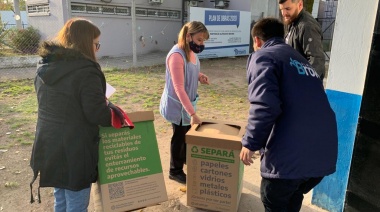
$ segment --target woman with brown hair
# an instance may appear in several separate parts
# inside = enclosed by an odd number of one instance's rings
[[[98,173],[97,166],[98,160],[99,126],[111,126],[111,112],[105,96],[106,88],[106,79],[96,59],[95,55],[99,48],[100,30],[92,23],[84,19],[75,18],[68,20],[53,41],[46,41],[42,43],[39,53],[42,58],[39,62],[34,83],[38,102],[38,118],[30,165],[33,170],[34,176],[31,186],[39,174],[39,187],[54,187],[55,205],[54,211],[86,211],[89,203],[91,183],[96,182]],[[35,201],[31,195],[31,202]]]
[[[186,175],[182,169],[186,161],[186,151],[185,136],[187,132],[193,124],[200,124],[201,120],[196,113],[196,106],[198,99],[198,81],[203,84],[209,84],[208,77],[200,72],[200,62],[196,54],[202,52],[204,48],[204,41],[209,38],[209,32],[203,23],[197,21],[193,21],[184,25],[180,31],[178,38],[178,44],[174,45],[168,54],[166,60],[166,84],[161,98],[160,107],[160,111],[163,117],[168,121],[172,123],[173,133],[170,151],[171,152],[169,178],[181,183],[186,183]]]

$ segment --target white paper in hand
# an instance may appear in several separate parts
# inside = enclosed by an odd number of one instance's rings
[[[106,83],[106,97],[108,98],[117,90],[115,88],[110,85],[111,84]]]

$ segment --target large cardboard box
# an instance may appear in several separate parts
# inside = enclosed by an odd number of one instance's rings
[[[153,122],[154,118],[153,111],[147,112],[139,112],[129,113],[128,115],[136,127],[131,130],[129,128],[115,129],[111,127],[102,127],[100,130],[101,140],[99,150],[99,179],[102,210],[108,212],[128,211],[134,209],[139,208],[165,201],[168,199],[164,180],[159,152]]]
[[[235,123],[216,121],[206,121],[199,125],[193,125],[186,135],[187,151],[187,205],[200,208],[226,212],[236,212],[238,209],[242,187],[242,179],[244,170],[244,166],[239,157],[242,145],[241,140],[245,130],[245,125],[239,123]]]

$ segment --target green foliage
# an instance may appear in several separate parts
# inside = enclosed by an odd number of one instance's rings
[[[0,10],[8,11],[13,9],[13,4],[11,3],[3,3],[3,1],[0,1]]]
[[[10,181],[12,182],[7,182],[3,185],[7,188],[15,188],[19,187],[19,183],[15,182]]]
[[[303,3],[304,5],[305,10],[309,12],[310,13],[312,13],[313,6],[314,2],[314,0],[302,0],[305,2]]]
[[[0,21],[0,49],[3,49],[3,46],[5,42],[4,40],[5,36],[5,31],[4,24],[1,22],[1,18]],[[3,51],[0,51],[0,56],[3,56]]]
[[[25,29],[12,29],[11,36],[9,36],[10,41],[12,46],[14,50],[20,52],[24,54],[33,54],[37,52],[41,36],[36,28],[35,28],[31,26]]]
[[[9,10],[13,10],[14,6],[13,5],[13,0],[1,0],[0,3],[0,10],[9,11]],[[25,11],[26,9],[26,1],[24,0],[19,0],[19,5],[20,11]]]
[[[3,23],[0,18],[0,48],[2,49],[7,46],[7,41],[9,30],[6,29],[7,23]],[[2,53],[4,52],[0,52],[0,56]]]

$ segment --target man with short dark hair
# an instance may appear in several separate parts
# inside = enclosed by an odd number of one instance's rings
[[[303,195],[307,193],[313,188],[326,176],[335,172],[337,157],[337,127],[335,115],[329,103],[321,81],[313,68],[303,56],[284,42],[284,26],[278,19],[270,18],[264,18],[255,24],[251,33],[254,43],[255,52],[249,57],[247,65],[248,97],[250,104],[248,123],[242,142],[243,147],[240,154],[240,158],[245,165],[253,164],[252,156],[254,152],[259,150],[261,155],[261,173],[262,179],[260,188],[262,201],[266,212],[288,211],[287,212],[299,211],[302,205]]]
[[[285,25],[286,31],[285,39],[287,44],[288,44],[298,51],[299,53],[305,57],[314,68],[320,77],[321,80],[323,80],[325,73],[325,56],[323,51],[321,26],[311,15],[311,14],[303,9],[303,0],[279,0],[279,8],[281,12],[283,19]]]

